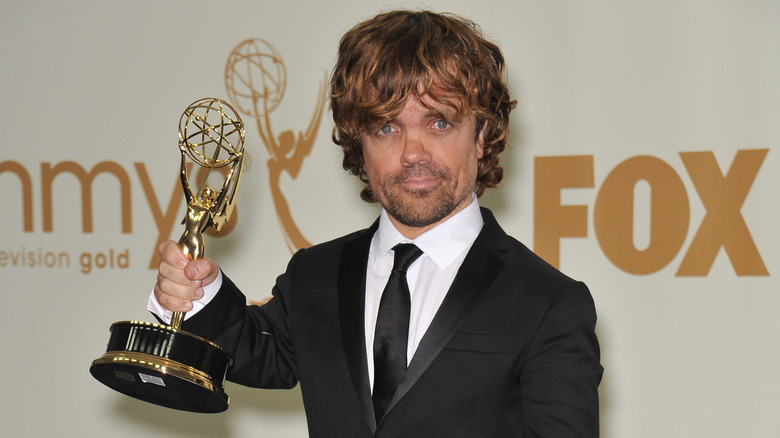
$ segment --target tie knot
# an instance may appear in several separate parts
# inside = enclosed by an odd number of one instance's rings
[[[394,260],[393,271],[405,273],[412,263],[424,253],[421,250],[413,244],[409,243],[402,243],[393,247],[394,255]]]

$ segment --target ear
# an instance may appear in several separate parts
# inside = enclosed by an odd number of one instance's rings
[[[480,130],[477,136],[476,142],[477,152],[477,158],[480,159],[484,156],[484,135],[487,124],[487,121],[484,121]]]

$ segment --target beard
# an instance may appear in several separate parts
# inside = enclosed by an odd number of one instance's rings
[[[429,165],[415,165],[415,166],[401,170],[380,183],[375,191],[390,216],[406,226],[418,228],[427,226],[438,222],[451,214],[469,192],[459,195],[457,188],[457,180],[453,178],[449,171]],[[424,189],[418,190],[408,189],[402,185],[408,178],[434,177],[439,181],[435,186]]]

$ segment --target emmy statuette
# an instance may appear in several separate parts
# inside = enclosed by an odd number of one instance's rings
[[[100,382],[121,393],[151,403],[175,409],[205,413],[222,412],[228,408],[229,398],[223,388],[226,372],[232,361],[229,355],[213,342],[180,329],[185,314],[174,311],[170,326],[138,321],[123,321],[112,324],[106,353],[91,363],[90,372]],[[194,260],[204,256],[203,233],[211,226],[218,232],[228,220],[233,209],[243,161],[244,125],[237,113],[227,102],[213,98],[197,100],[185,110],[179,121],[179,146],[181,153],[180,177],[187,204],[187,213],[184,221],[185,229],[178,243],[184,253]],[[187,166],[187,158],[206,170],[195,194],[190,187]],[[216,176],[224,180],[218,191],[208,185]]]

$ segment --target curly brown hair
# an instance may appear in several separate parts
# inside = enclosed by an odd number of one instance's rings
[[[453,107],[459,117],[473,113],[477,122],[475,137],[484,129],[484,156],[479,160],[475,191],[479,197],[487,187],[496,187],[504,177],[498,156],[506,147],[509,113],[517,103],[510,98],[505,81],[505,62],[499,47],[484,38],[478,26],[473,22],[453,14],[399,10],[384,13],[357,25],[344,34],[340,42],[337,61],[330,82],[331,108],[335,125],[332,134],[333,141],[343,149],[343,168],[356,176],[365,184],[360,197],[367,202],[377,202],[365,174],[362,146],[359,138],[377,124],[398,114],[410,97],[422,103],[422,96],[428,96],[435,102]]]

